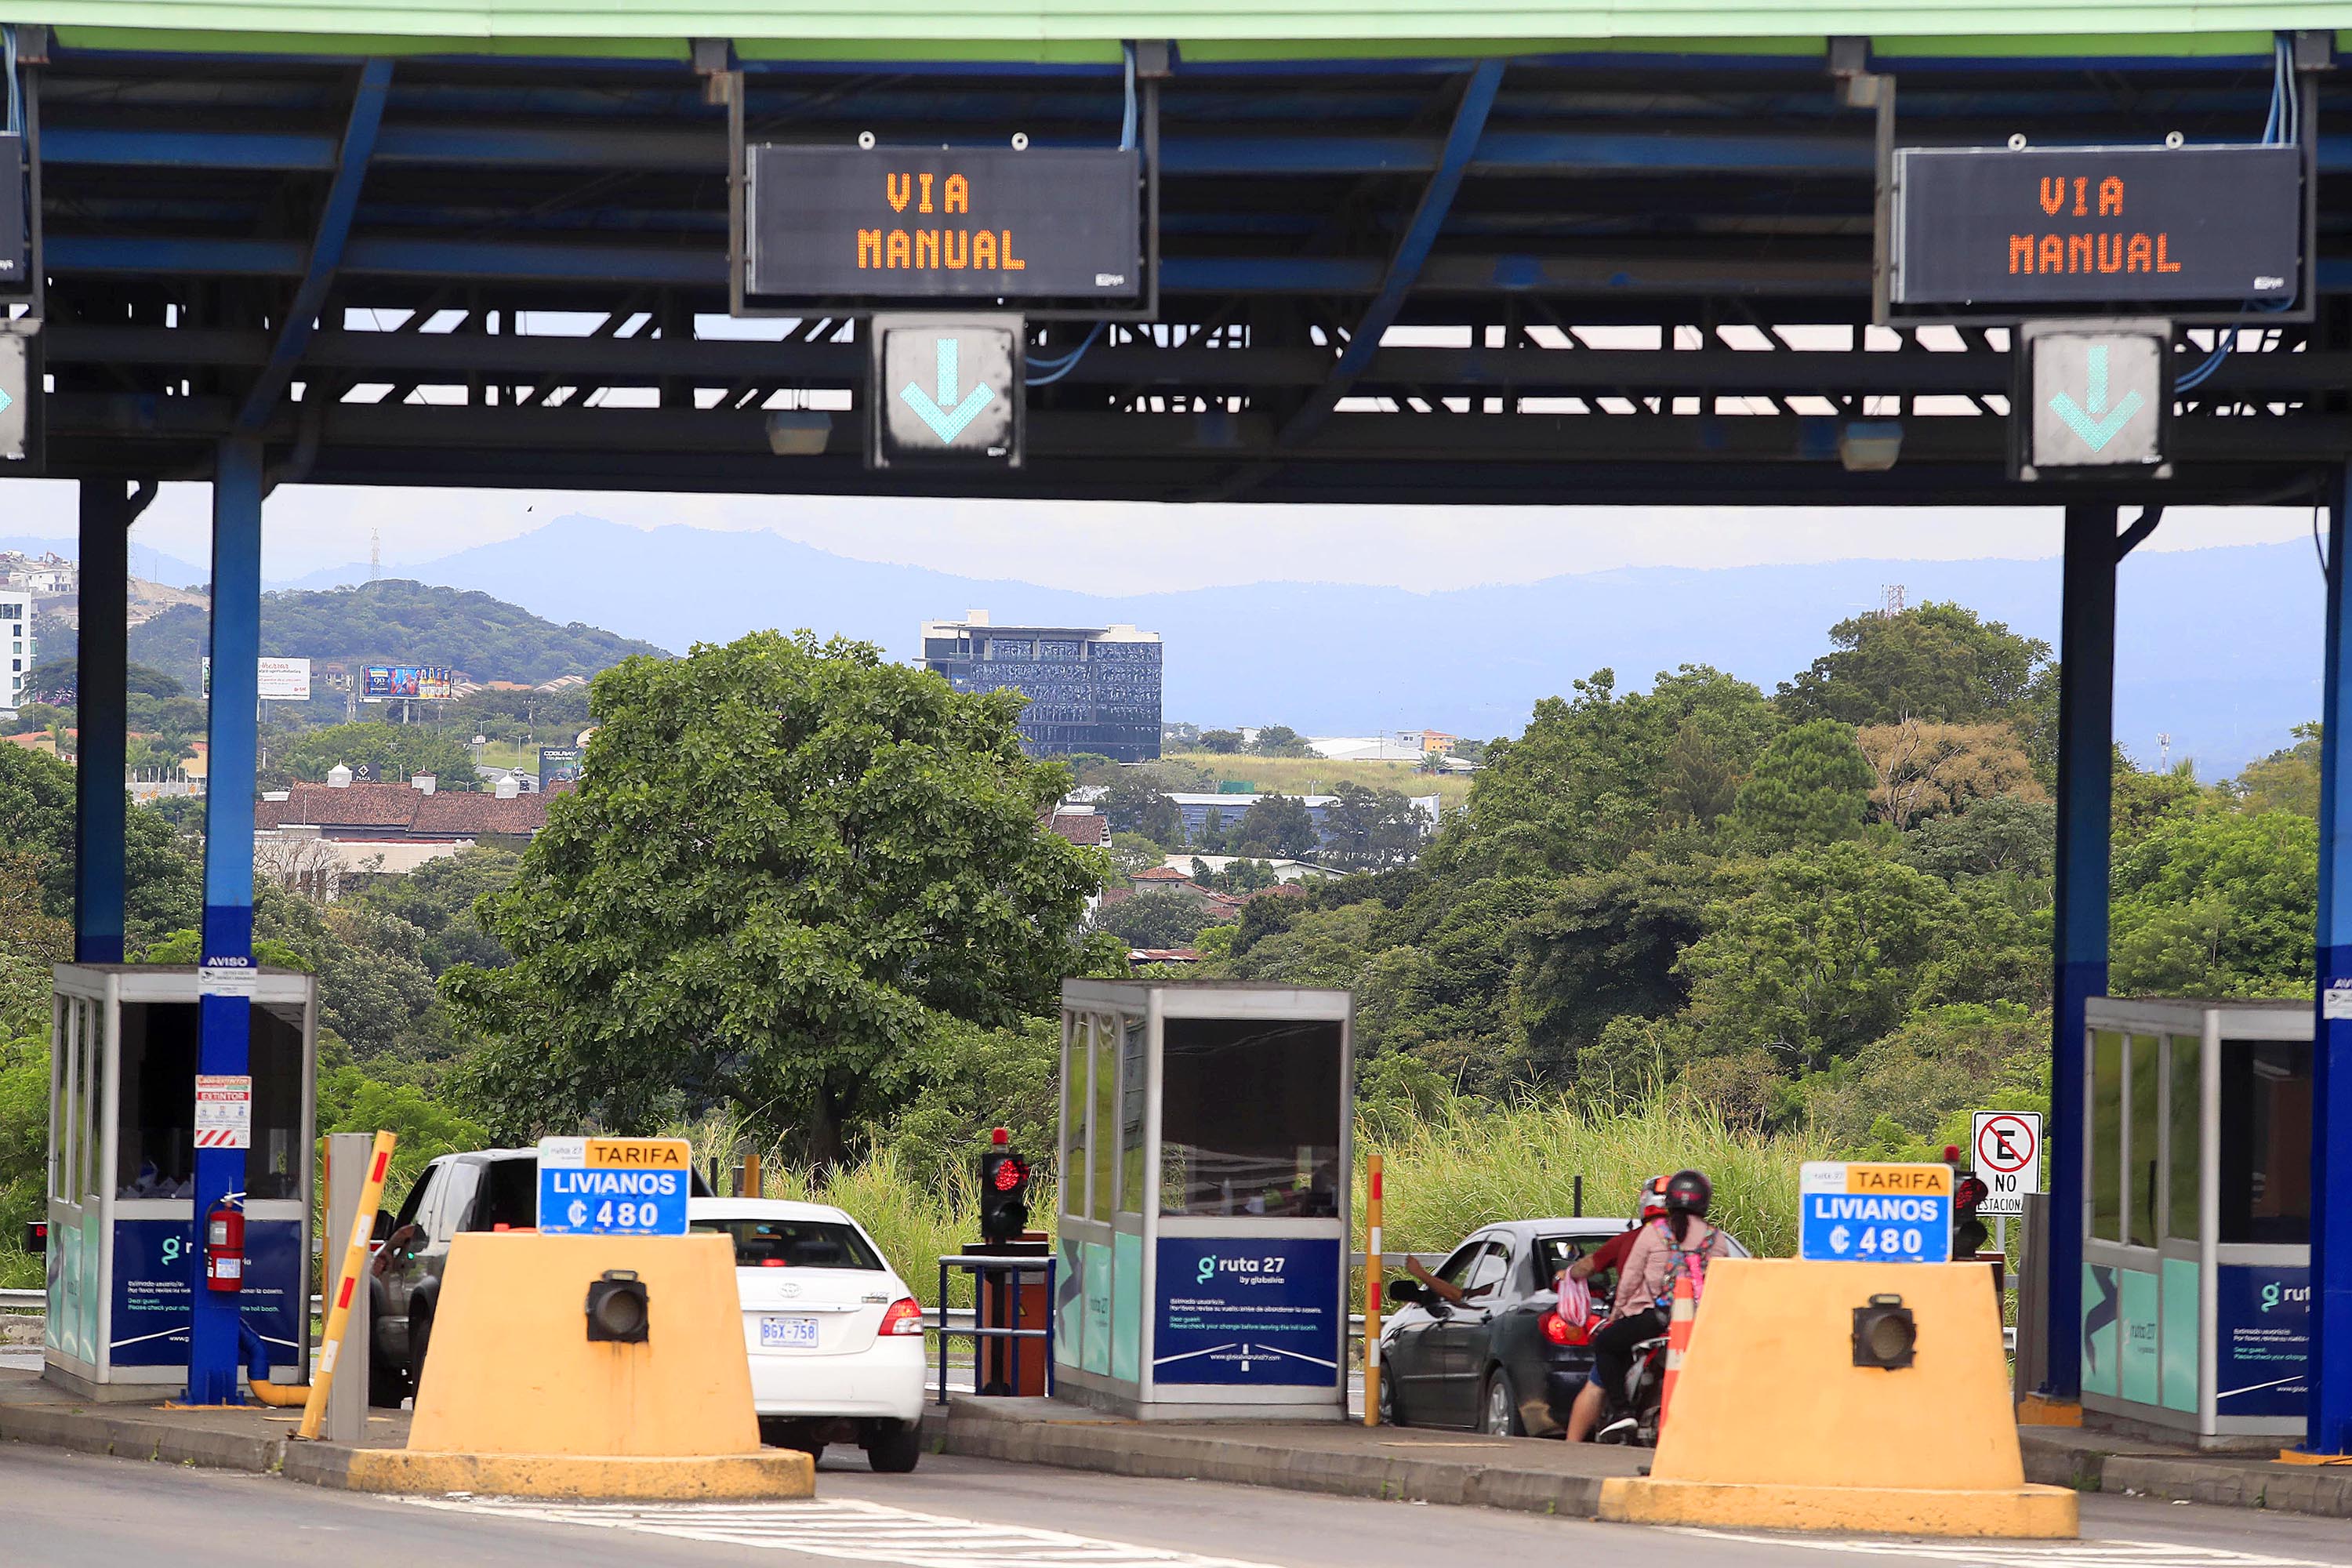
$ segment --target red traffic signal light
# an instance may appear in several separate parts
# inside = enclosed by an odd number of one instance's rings
[[[991,1149],[981,1156],[981,1227],[984,1243],[998,1246],[1019,1238],[1027,1227],[1026,1187],[1031,1174],[1029,1164],[1010,1148],[1008,1136],[1003,1129],[994,1130]]]
[[[1017,1156],[1008,1154],[998,1163],[991,1177],[991,1184],[997,1193],[1010,1193],[1018,1189],[1027,1181],[1029,1173],[1027,1164]]]

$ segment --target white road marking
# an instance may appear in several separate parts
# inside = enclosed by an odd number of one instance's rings
[[[922,1568],[1265,1568],[1268,1565],[1096,1539],[1054,1531],[923,1513],[854,1500],[764,1503],[542,1503],[524,1499],[405,1499],[425,1507],[505,1518],[628,1531],[764,1550]]]
[[[1895,1540],[1805,1538],[1691,1528],[1677,1533],[1750,1544],[1790,1546],[1809,1551],[1902,1558],[1964,1565],[1968,1568],[2332,1568],[2328,1564],[2309,1560],[2237,1552],[2178,1543],[2105,1540],[2071,1542]]]

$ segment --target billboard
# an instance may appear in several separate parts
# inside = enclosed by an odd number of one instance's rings
[[[450,668],[415,665],[368,665],[363,668],[362,700],[370,702],[400,700],[447,700],[453,695],[454,673]]]
[[[577,781],[581,775],[583,747],[575,745],[565,747],[542,747],[539,749],[539,777],[541,789],[544,791],[558,783]]]
[[[311,662],[309,658],[263,656],[257,659],[257,695],[260,700],[306,701],[311,698]],[[211,658],[205,655],[202,660],[202,695],[208,700],[211,695]]]

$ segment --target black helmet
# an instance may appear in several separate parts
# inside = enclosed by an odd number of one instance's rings
[[[1668,1212],[1685,1212],[1705,1216],[1708,1212],[1712,1196],[1711,1184],[1704,1174],[1696,1170],[1686,1169],[1676,1173],[1665,1182],[1664,1194]]]

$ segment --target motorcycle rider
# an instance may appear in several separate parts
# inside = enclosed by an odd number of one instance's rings
[[[1577,1280],[1588,1280],[1600,1274],[1621,1275],[1626,1257],[1644,1225],[1667,1214],[1662,1189],[1667,1178],[1662,1174],[1645,1181],[1638,1196],[1638,1221],[1595,1249],[1574,1261],[1565,1272]]]
[[[1684,1169],[1667,1179],[1664,1191],[1666,1215],[1642,1226],[1625,1259],[1608,1322],[1592,1336],[1595,1369],[1573,1405],[1566,1435],[1569,1442],[1589,1441],[1598,1425],[1610,1391],[1622,1392],[1632,1366],[1633,1346],[1665,1333],[1676,1277],[1688,1269],[1696,1286],[1702,1282],[1707,1259],[1729,1253],[1725,1237],[1706,1219],[1712,1199],[1711,1184],[1701,1172]]]

